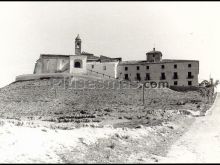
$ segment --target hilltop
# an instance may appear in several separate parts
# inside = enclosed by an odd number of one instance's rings
[[[170,147],[191,125],[195,121],[195,117],[202,116],[211,105],[198,91],[178,92],[167,88],[161,89],[145,89],[145,106],[143,105],[142,94],[142,88],[136,84],[129,86],[129,83],[122,82],[115,80],[84,76],[76,77],[63,79],[57,78],[47,78],[35,80],[14,82],[5,87],[0,89],[0,128],[2,143],[0,150],[1,158],[1,162],[42,163],[75,163],[142,163],[157,162],[160,157],[166,155]]]
[[[177,92],[167,88],[161,89],[145,89],[145,106],[143,106],[142,93],[142,89],[137,86],[129,86],[128,83],[121,83],[116,80],[106,79],[102,79],[94,77],[76,77],[71,81],[75,82],[69,86],[71,78],[63,79],[44,79],[16,82],[12,83],[5,87],[0,89],[0,105],[1,109],[0,114],[0,118],[21,119],[30,120],[30,119],[55,122],[60,123],[66,122],[77,123],[86,123],[93,122],[111,124],[118,126],[127,121],[147,125],[153,125],[161,123],[163,121],[172,120],[180,115],[181,112],[190,113],[187,109],[195,112],[204,111],[210,106],[202,96],[197,92]]]

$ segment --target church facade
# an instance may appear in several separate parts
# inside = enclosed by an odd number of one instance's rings
[[[148,81],[161,82],[166,82],[170,85],[179,86],[198,86],[199,61],[195,60],[188,60],[166,59],[162,59],[162,52],[155,50],[155,47],[153,50],[146,53],[146,60],[136,61],[122,61],[122,58],[114,58],[103,56],[96,56],[93,54],[81,51],[82,47],[82,41],[78,35],[75,39],[75,55],[47,54],[41,54],[35,65],[34,74],[59,73],[66,73],[74,75],[79,74],[90,74],[108,76],[112,78],[122,79],[132,81],[144,82]]]
[[[35,65],[34,74],[55,73],[60,73],[81,74],[87,74],[91,72],[93,73],[97,73],[108,75],[114,78],[117,78],[117,66],[121,60],[121,58],[112,58],[104,56],[100,56],[100,57],[96,56],[93,54],[81,51],[82,47],[82,41],[78,35],[75,40],[75,54],[73,55],[50,54],[41,54]]]

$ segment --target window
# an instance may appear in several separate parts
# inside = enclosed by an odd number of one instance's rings
[[[91,66],[93,70],[94,66],[94,65]]]
[[[125,67],[125,71],[129,70],[128,69],[128,67]]]
[[[138,71],[140,69],[138,65],[137,68]]]
[[[78,42],[77,41],[76,48],[80,48],[80,43]]]
[[[149,68],[149,66],[146,66],[147,71]]]
[[[140,73],[137,73],[136,76],[136,80],[140,81],[141,80]]]
[[[191,68],[191,64],[188,64],[188,67]]]
[[[163,65],[161,65],[161,68],[164,69],[166,67]]]
[[[166,73],[161,73],[161,80],[165,80],[166,79],[165,74]]]
[[[50,61],[48,59],[46,64],[47,68],[47,71],[49,71]]]
[[[174,85],[178,85],[178,81],[174,81]]]
[[[190,79],[193,78],[193,76],[191,72],[188,72],[188,77],[186,77]]]
[[[178,79],[178,75],[177,72],[174,72],[173,79]]]
[[[188,77],[191,77],[192,76],[190,71],[189,73],[188,71]]]
[[[83,66],[82,60],[80,59],[75,59],[74,62],[74,68],[82,68]]]
[[[75,61],[74,67],[77,68],[81,68],[81,63],[77,61],[76,63]]]
[[[174,68],[176,69],[177,68],[177,64],[174,64]]]
[[[128,75],[129,74],[125,74],[124,76],[125,80],[129,80]]]
[[[103,70],[106,70],[106,66],[103,66]]]
[[[188,85],[191,86],[192,85],[192,81],[188,81]]]
[[[146,77],[145,80],[150,80],[150,73],[146,73]]]

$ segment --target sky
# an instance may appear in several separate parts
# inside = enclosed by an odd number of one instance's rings
[[[14,81],[16,76],[24,74],[32,74],[34,69],[35,63],[39,56],[44,53],[57,54],[74,54],[74,45],[75,37],[79,34],[82,40],[82,50],[97,55],[103,55],[113,57],[122,57],[123,60],[146,60],[146,52],[151,51],[153,47],[162,52],[164,59],[188,59],[200,61],[200,65],[199,82],[212,76],[215,80],[220,78],[220,73],[219,69],[220,61],[220,2],[124,2],[120,2],[0,2],[0,55],[1,59],[0,70],[0,88]]]

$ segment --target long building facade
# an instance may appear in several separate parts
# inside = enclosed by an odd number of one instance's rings
[[[78,34],[75,40],[75,55],[47,54],[41,54],[35,65],[34,74],[57,73],[84,74],[91,74],[96,73],[96,74],[108,76],[112,78],[122,79],[131,81],[148,82],[154,81],[155,82],[165,82],[169,84],[170,87],[172,85],[177,86],[198,86],[199,65],[199,61],[195,60],[187,60],[165,59],[162,58],[162,52],[154,50],[155,48],[151,51],[146,53],[146,60],[138,61],[122,61],[122,58],[114,58],[103,56],[96,56],[93,54],[81,51],[82,47],[82,42]]]
[[[118,71],[118,77],[121,78],[132,81],[139,81],[143,82],[148,81],[153,81],[157,83],[162,82],[167,82],[170,86],[174,85],[179,86],[198,86],[199,63],[199,61],[193,60],[180,60],[162,59],[162,53],[154,49],[153,51],[147,53],[146,56],[146,60],[142,61],[124,61],[120,63],[119,63],[117,71]]]

